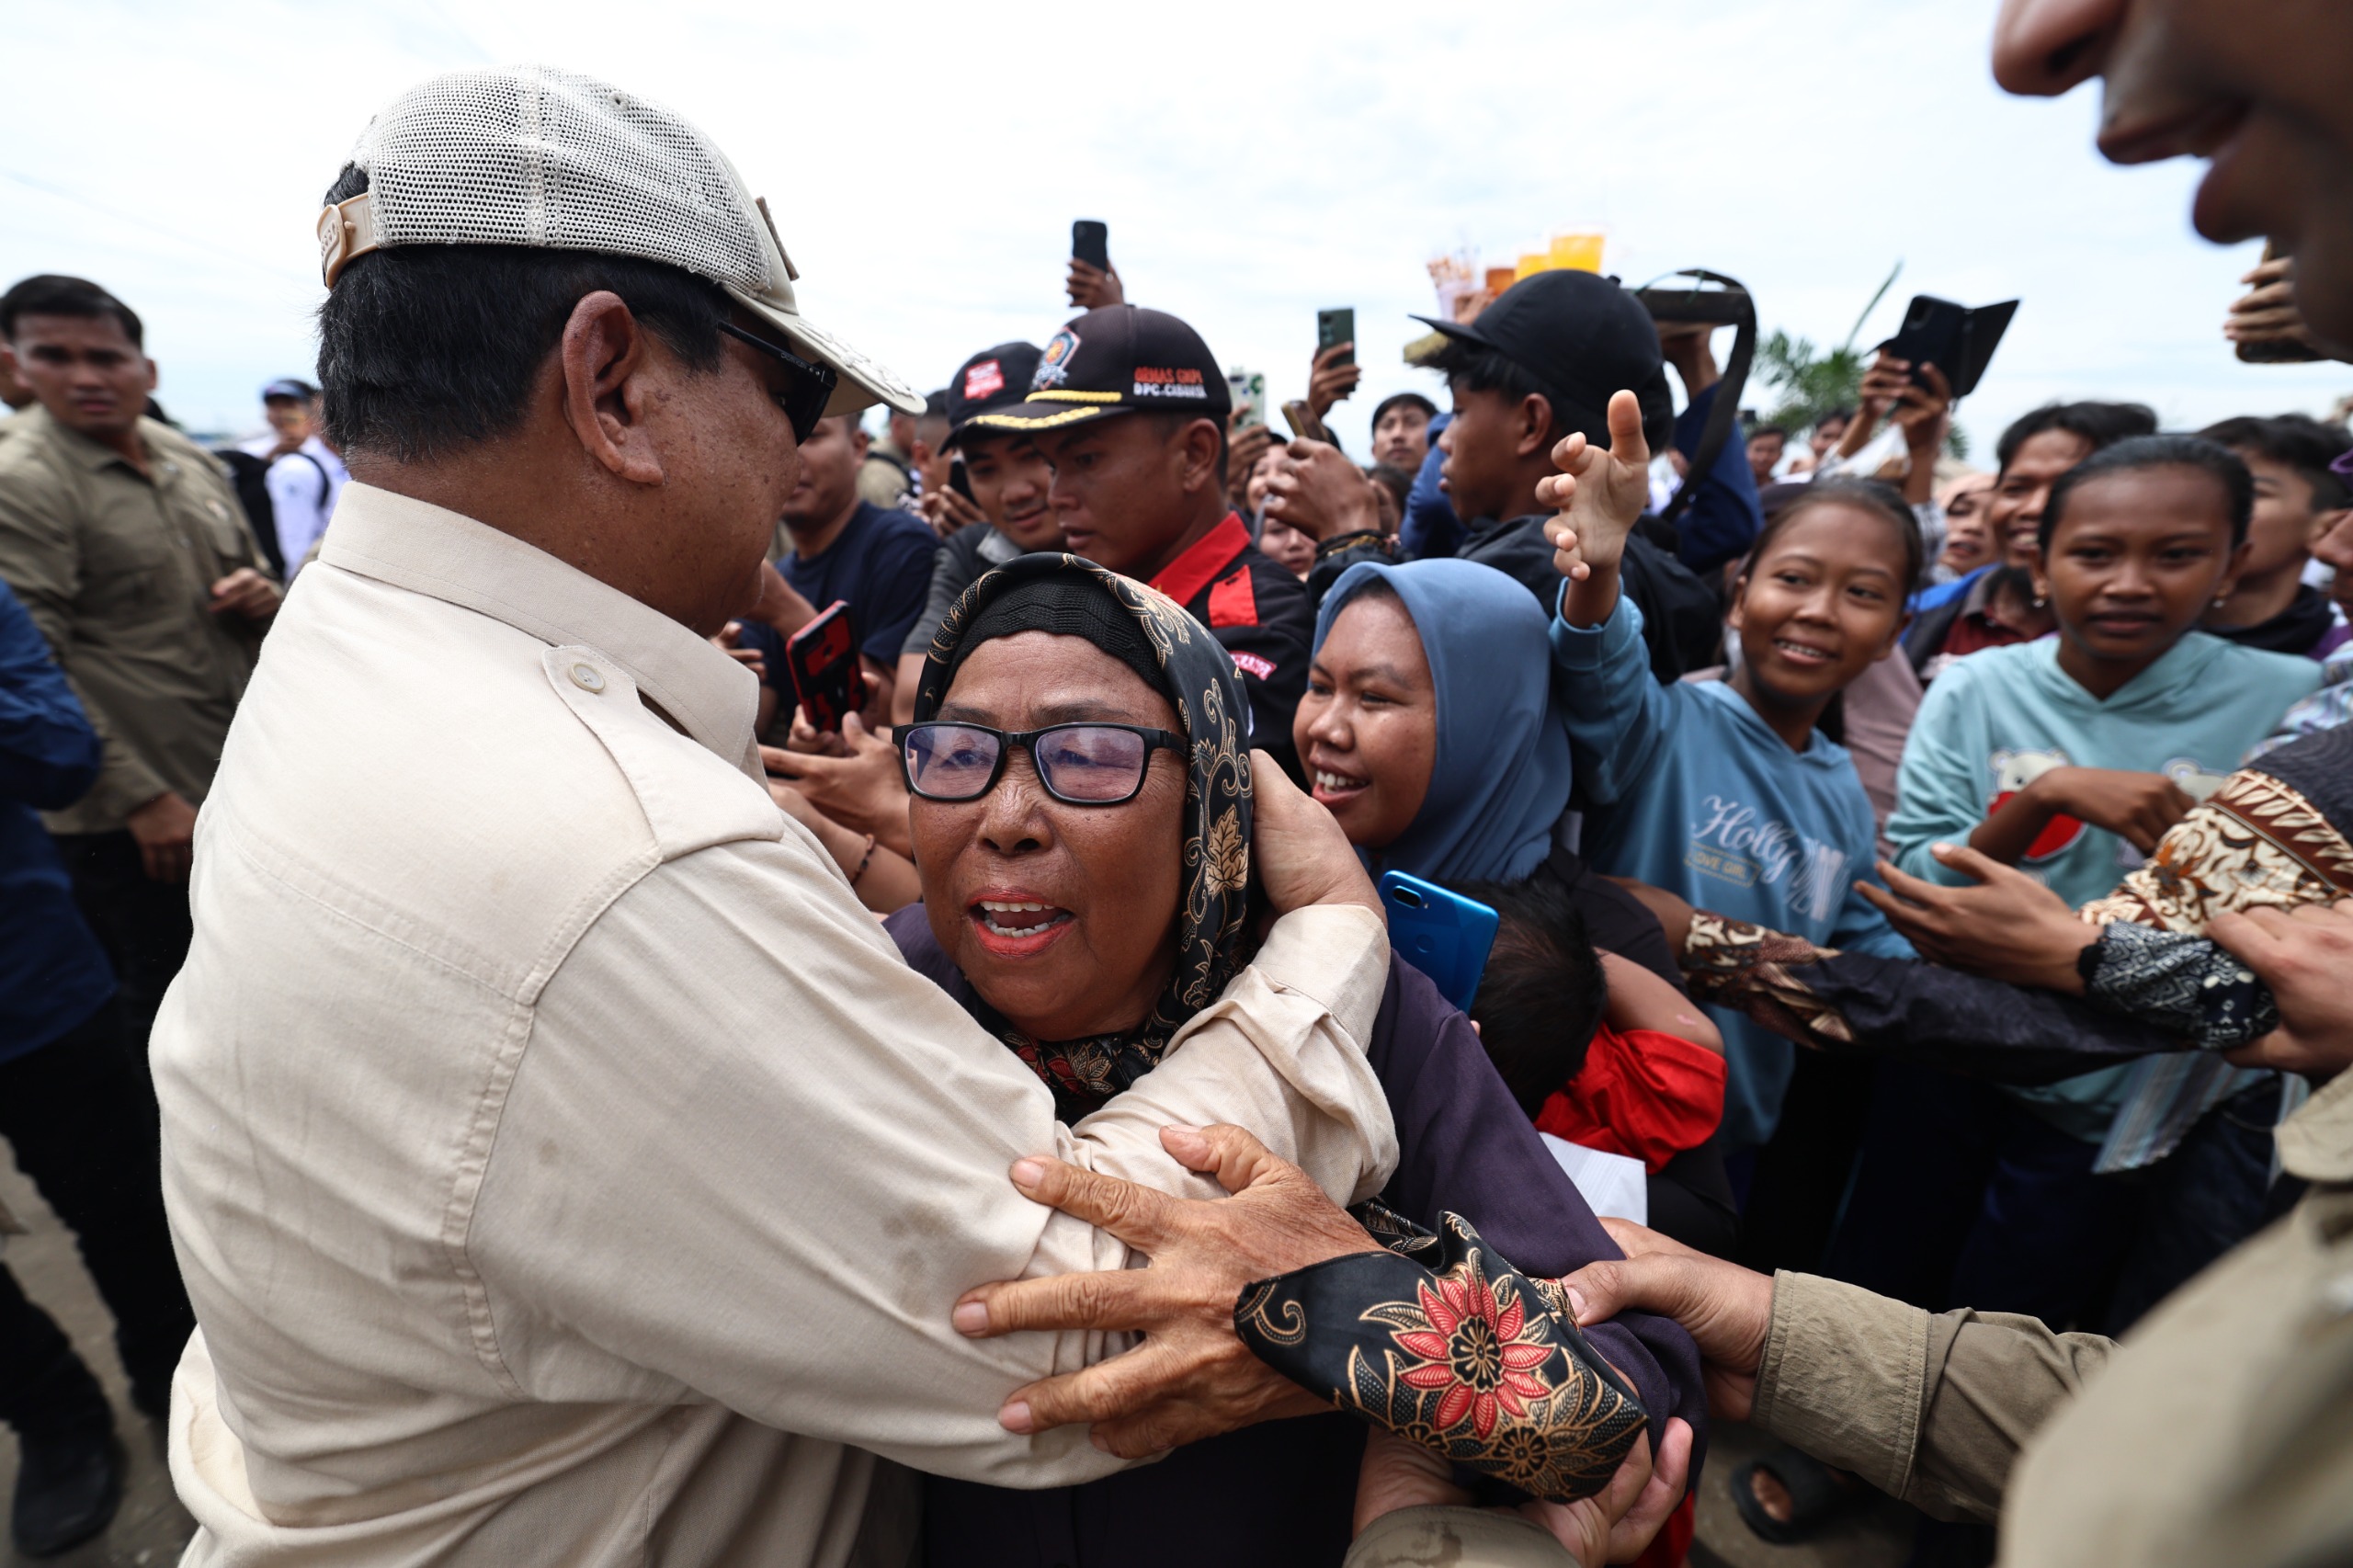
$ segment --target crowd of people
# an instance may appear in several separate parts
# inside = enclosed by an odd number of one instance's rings
[[[42,274],[0,299],[0,1128],[78,1244],[199,1531],[185,1561],[972,1564],[1683,1562],[1711,1418],[1749,1421],[1781,1445],[1729,1478],[1747,1528],[1787,1544],[1880,1492],[1918,1506],[1914,1562],[2335,1562],[2353,1551],[2347,1297],[2353,1058],[2353,431],[2307,415],[2253,412],[2186,432],[2129,397],[2043,405],[2002,430],[1987,472],[1946,457],[1955,403],[1942,369],[1878,354],[1851,407],[1722,439],[1711,339],[1598,274],[1544,270],[1432,316],[1408,356],[1429,378],[1335,436],[1361,374],[1348,344],[1315,355],[1300,436],[1239,408],[1204,332],[1074,259],[1067,317],[971,354],[926,397],[805,317],[774,213],[687,120],[605,83],[540,67],[437,76],[381,111],[325,196],[318,370],[263,388],[267,435],[212,452],[163,418],[139,314],[97,281]],[[2281,171],[2222,226],[2304,241],[2284,331],[2353,344],[2335,177],[2353,158],[2335,75],[2353,49],[2204,0],[2170,8],[2013,2],[1996,40],[2004,85],[2046,94],[2105,74],[2115,156],[2200,73]],[[120,1440],[91,1369],[0,1266],[0,1416],[19,1437],[14,1543],[44,1556],[103,1530],[120,1497]],[[1376,877],[1393,871],[1484,904],[1497,931],[1467,1008],[1392,949]]]

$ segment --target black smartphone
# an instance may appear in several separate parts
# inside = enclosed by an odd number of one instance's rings
[[[1353,307],[1322,310],[1318,312],[1317,339],[1317,353],[1319,357],[1325,351],[1340,344],[1353,344],[1356,331]],[[1352,348],[1349,353],[1332,361],[1333,365],[1351,365],[1356,363]]]
[[[1910,301],[1900,331],[1881,346],[1887,353],[1911,363],[1913,381],[1926,385],[1922,368],[1933,363],[1944,375],[1956,401],[1974,391],[2018,307],[2017,300],[1971,309],[1933,296],[1917,295]]]
[[[787,641],[787,663],[798,703],[811,725],[820,732],[838,733],[847,715],[858,710],[866,700],[864,676],[854,644],[847,601],[836,600]]]
[[[1110,266],[1108,254],[1108,225],[1101,221],[1079,220],[1073,222],[1072,236],[1072,257],[1100,270],[1108,271]]]
[[[961,452],[952,454],[949,482],[950,488],[962,495],[968,500],[974,500],[965,464]]]

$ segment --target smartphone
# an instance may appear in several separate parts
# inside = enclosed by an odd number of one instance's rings
[[[1386,915],[1392,949],[1428,977],[1450,1004],[1467,1015],[1474,999],[1499,926],[1495,909],[1409,874],[1391,870],[1380,878],[1379,890]]]
[[[968,500],[974,500],[962,455],[960,450],[952,455],[949,482],[949,487]]]
[[[858,710],[865,701],[865,681],[853,640],[847,601],[836,600],[787,641],[787,663],[798,703],[812,726],[821,732],[838,733],[847,715]]]
[[[1971,309],[1933,296],[1914,296],[1898,333],[1881,346],[1889,353],[1913,364],[1912,381],[1925,386],[1924,366],[1934,364],[1944,375],[1956,401],[1974,391],[2018,307],[2017,300]]]
[[[1071,256],[1100,270],[1108,271],[1110,267],[1108,252],[1108,225],[1101,221],[1079,220],[1073,222]]]
[[[1282,406],[1283,415],[1294,437],[1329,442],[1329,433],[1315,417],[1311,407],[1303,399],[1287,400]]]
[[[1232,428],[1236,431],[1267,424],[1265,373],[1233,369],[1227,375],[1233,416]]]
[[[1355,340],[1355,323],[1353,307],[1322,310],[1318,311],[1317,352],[1319,357],[1325,351],[1340,344],[1353,344]],[[1336,365],[1351,365],[1356,363],[1353,349],[1347,355],[1337,358],[1332,363]]]

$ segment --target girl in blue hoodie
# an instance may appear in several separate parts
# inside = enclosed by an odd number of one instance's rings
[[[1574,435],[1555,453],[1563,474],[1540,487],[1563,516],[1551,525],[1565,584],[1552,630],[1556,684],[1586,813],[1581,851],[1598,870],[1656,884],[1707,910],[1804,936],[1824,946],[1908,957],[1912,949],[1854,888],[1874,865],[1872,812],[1846,750],[1816,728],[1836,697],[1876,661],[1893,653],[1905,623],[1904,602],[1922,573],[1922,542],[1910,511],[1881,485],[1825,480],[1786,508],[1760,533],[1735,583],[1727,627],[1739,638],[1739,665],[1727,679],[1661,686],[1650,676],[1637,608],[1619,593],[1617,562],[1644,500],[1638,405],[1620,392],[1609,410],[1613,449],[1606,454]],[[1744,1018],[1717,1010],[1731,1073],[1721,1135],[1728,1151],[1762,1144],[1772,1133],[1794,1065],[1794,1046]]]

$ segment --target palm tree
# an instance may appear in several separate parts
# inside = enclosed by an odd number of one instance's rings
[[[1903,264],[1900,258],[1859,315],[1845,342],[1824,354],[1811,340],[1778,328],[1758,345],[1756,357],[1758,381],[1774,391],[1778,400],[1765,422],[1797,433],[1809,427],[1835,409],[1854,407],[1867,363],[1866,356],[1853,346],[1861,327],[1901,273]]]

